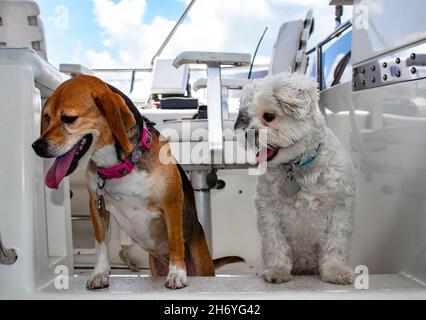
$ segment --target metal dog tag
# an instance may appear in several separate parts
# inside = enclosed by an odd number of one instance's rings
[[[290,176],[289,178],[288,176],[284,183],[284,190],[287,195],[291,197],[295,196],[301,189],[300,185],[299,184],[293,176]]]
[[[105,187],[106,181],[103,177],[99,175],[98,177],[97,184],[98,187],[96,191],[98,197],[97,206],[98,212],[101,217],[105,212],[106,210],[105,200],[104,195],[105,197]]]
[[[100,195],[102,196],[98,196],[98,211],[100,215],[103,215],[105,212],[106,208],[105,203],[104,196]]]

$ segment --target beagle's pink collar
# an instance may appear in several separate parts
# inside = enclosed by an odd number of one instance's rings
[[[132,172],[135,167],[137,163],[142,157],[145,150],[150,150],[152,147],[152,135],[148,129],[144,128],[142,134],[141,142],[124,160],[120,165],[110,168],[106,169],[102,168],[98,168],[97,172],[100,177],[104,180],[110,180],[122,178],[126,176]]]

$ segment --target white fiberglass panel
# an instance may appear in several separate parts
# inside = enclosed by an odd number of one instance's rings
[[[396,0],[356,0],[354,5],[353,28],[353,49],[352,54],[353,64],[356,65],[364,61],[404,46],[408,45],[426,38],[426,21],[424,15],[426,11],[426,1],[422,0],[408,0],[404,1]]]

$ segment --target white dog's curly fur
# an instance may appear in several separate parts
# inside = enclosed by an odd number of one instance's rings
[[[323,281],[340,284],[351,284],[353,280],[353,270],[348,266],[355,190],[354,171],[350,157],[336,136],[326,127],[325,120],[318,107],[319,95],[316,82],[307,76],[298,74],[282,74],[255,81],[244,89],[240,112],[235,128],[243,131],[266,129],[267,141],[258,141],[258,148],[266,143],[270,152],[266,173],[258,177],[257,191],[255,200],[258,216],[258,225],[262,238],[262,253],[265,266],[264,277],[268,282],[281,283],[290,280],[291,275],[310,274],[320,274]],[[300,188],[296,195],[288,195],[284,188],[290,168]],[[299,160],[311,159],[316,156],[312,162],[301,167]]]

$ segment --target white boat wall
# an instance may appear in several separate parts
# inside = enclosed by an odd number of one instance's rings
[[[218,178],[226,183],[225,189],[212,190],[209,198],[198,197],[197,205],[210,207],[211,215],[201,216],[204,227],[211,230],[211,249],[213,257],[240,255],[247,262],[220,269],[216,278],[191,278],[189,288],[172,292],[164,287],[164,279],[149,278],[147,254],[130,240],[112,218],[109,245],[110,257],[113,268],[110,288],[96,292],[86,291],[85,284],[95,260],[95,248],[83,171],[78,171],[63,183],[57,192],[44,187],[44,177],[50,161],[39,159],[30,146],[39,137],[41,107],[54,90],[68,77],[39,57],[33,50],[25,48],[0,48],[0,102],[2,113],[0,120],[0,204],[0,298],[122,299],[253,298],[259,299],[328,298],[346,299],[379,298],[383,299],[402,298],[426,299],[426,21],[423,16],[426,11],[426,2],[422,0],[362,0],[346,1],[332,0],[332,4],[344,3],[353,12],[352,23],[343,26],[312,51],[308,51],[310,58],[308,72],[323,74],[327,50],[350,33],[351,62],[338,85],[332,85],[326,75],[319,80],[322,89],[320,105],[326,116],[327,123],[351,154],[356,167],[357,191],[354,229],[350,260],[352,268],[369,272],[367,285],[341,286],[324,283],[318,277],[298,276],[288,283],[277,285],[267,284],[259,275],[262,269],[261,246],[253,200],[257,176],[248,175],[248,167],[225,166],[217,171]],[[174,125],[163,121],[191,117],[194,112],[186,110],[141,109],[142,114],[165,129]],[[181,141],[170,141],[175,155],[191,173],[194,183],[206,166],[196,167],[182,159]],[[138,273],[131,273],[118,255],[123,245],[131,245],[130,257],[142,270]],[[224,127],[231,126],[236,118],[236,109],[231,108]],[[191,149],[200,143],[209,144],[208,136],[200,142],[191,141]],[[102,72],[94,70],[95,74],[102,77]],[[320,52],[320,60],[314,53]]]

